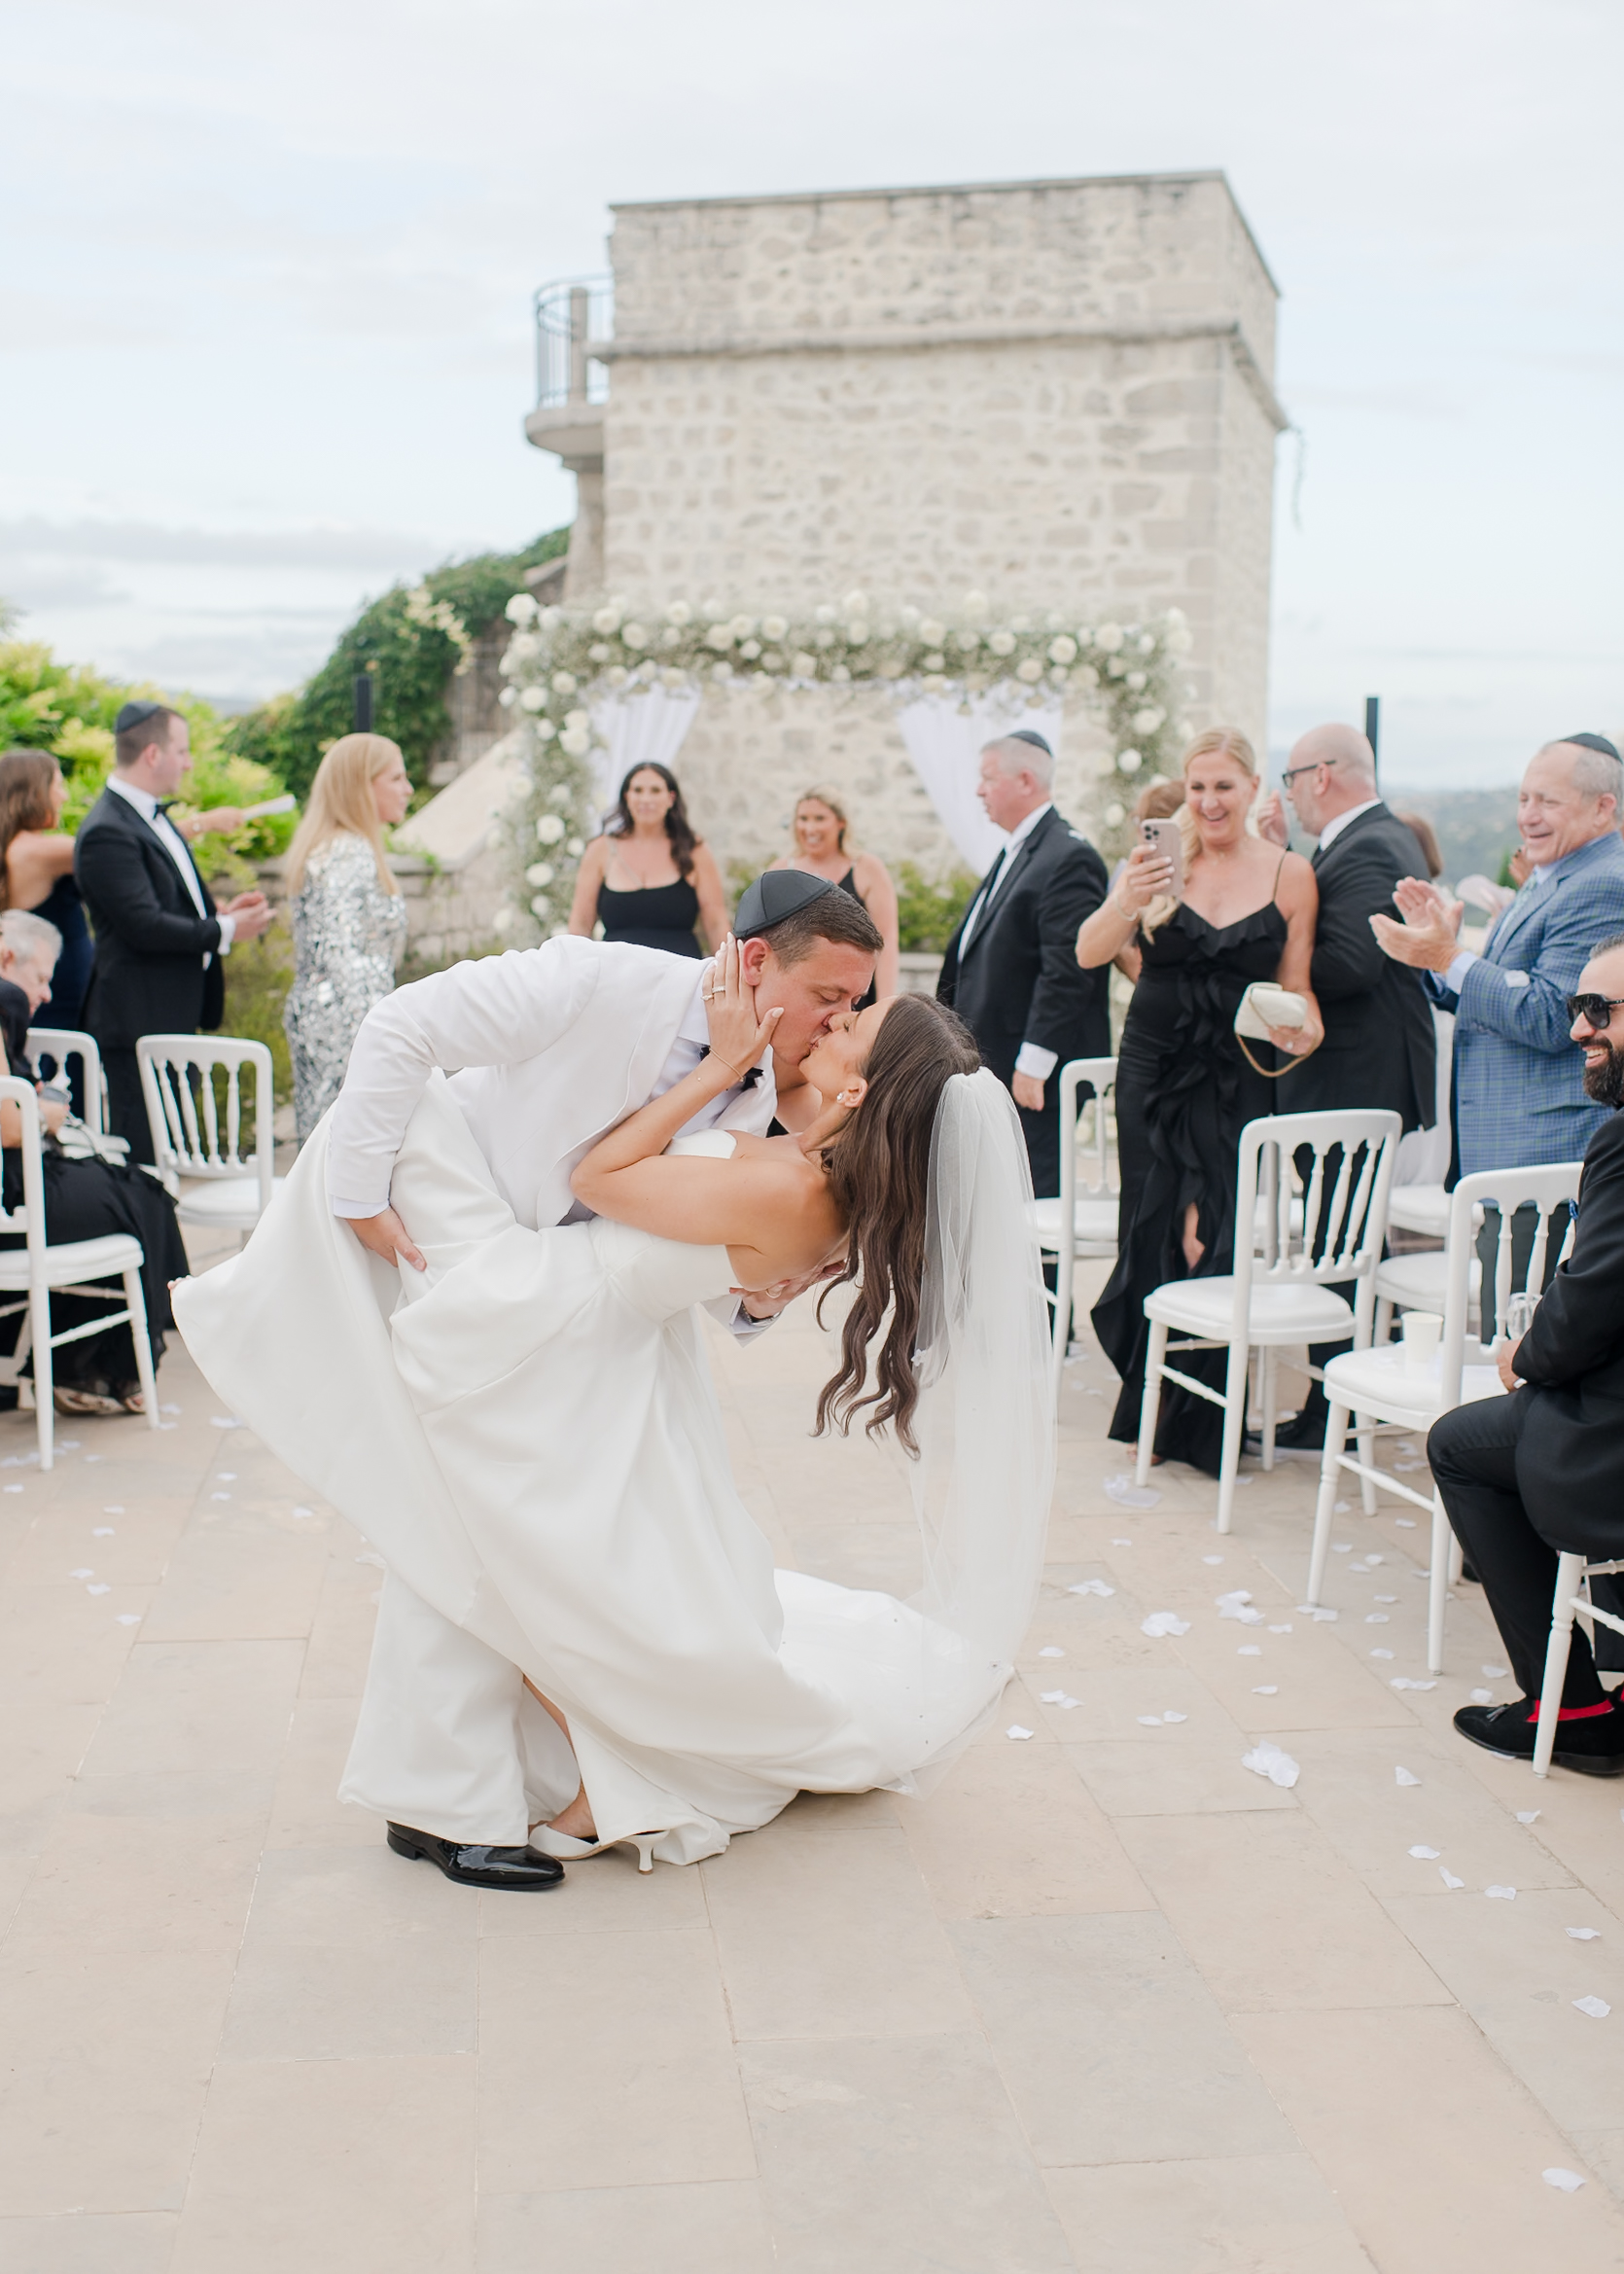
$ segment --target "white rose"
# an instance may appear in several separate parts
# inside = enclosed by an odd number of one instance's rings
[[[683,634],[677,627],[667,626],[659,635],[659,647],[669,650],[678,647],[682,641]]]
[[[1120,802],[1113,801],[1105,808],[1104,819],[1108,826],[1113,828],[1120,826],[1125,818],[1125,810]]]
[[[937,651],[927,655],[922,659],[923,667],[926,672],[932,674],[939,674],[945,670],[945,655]]]
[[[685,670],[675,667],[667,667],[660,675],[662,683],[669,692],[680,692],[688,686],[688,674]]]
[[[542,630],[552,630],[563,622],[564,610],[554,603],[540,611],[536,622]]]
[[[846,595],[842,604],[845,613],[850,617],[861,619],[865,618],[869,611],[869,602],[866,594],[862,589],[855,589]]]
[[[1047,654],[1052,663],[1070,666],[1075,660],[1077,653],[1077,641],[1063,633],[1049,642]]]
[[[937,620],[927,618],[921,620],[917,626],[918,637],[928,648],[938,648],[944,644],[946,637],[946,627]]]
[[[556,808],[565,809],[572,805],[574,799],[574,792],[569,785],[561,783],[556,785],[547,793],[547,802]]]
[[[1006,630],[1001,630],[990,635],[987,643],[993,654],[1002,657],[1006,657],[1014,652],[1017,642],[1013,634]]]
[[[609,662],[611,653],[609,646],[602,642],[595,642],[588,648],[588,659],[600,665]]]
[[[533,595],[526,590],[512,595],[504,611],[507,620],[515,625],[524,626],[534,622],[538,612],[538,605]]]
[[[686,602],[678,600],[668,604],[664,612],[667,624],[674,627],[686,626],[691,620],[691,610]]]
[[[921,611],[909,604],[901,608],[899,621],[903,630],[914,630],[922,624]]]
[[[826,626],[818,630],[814,635],[814,645],[821,650],[828,650],[835,645],[837,636],[834,631]]]
[[[553,691],[561,694],[567,695],[576,692],[578,683],[575,677],[567,671],[560,670],[553,674],[550,683]]]
[[[535,887],[546,887],[553,881],[555,873],[554,865],[545,862],[540,862],[530,866],[525,871],[526,881]]]
[[[623,665],[617,664],[610,667],[605,676],[607,684],[614,689],[626,685],[631,676]]]
[[[1133,692],[1142,692],[1147,683],[1147,674],[1137,669],[1125,673],[1125,685]]]
[[[715,650],[724,651],[731,646],[734,636],[731,624],[721,622],[713,622],[704,634],[705,644]]]
[[[814,677],[817,669],[817,660],[815,656],[804,650],[798,650],[791,657],[791,670],[794,676],[804,678]]]
[[[556,726],[551,719],[543,717],[536,720],[534,726],[534,731],[538,739],[544,743],[553,738],[557,731]]]
[[[1147,656],[1154,654],[1156,644],[1154,636],[1149,633],[1145,633],[1138,638],[1137,647],[1138,651],[1141,655]]]
[[[1163,723],[1166,715],[1160,707],[1152,705],[1139,710],[1133,715],[1131,723],[1135,732],[1147,736],[1156,732]]]
[[[1069,680],[1070,673],[1067,667],[1062,665],[1055,665],[1048,670],[1047,677],[1051,683],[1057,686],[1065,686]]]
[[[761,660],[763,669],[770,672],[784,669],[786,659],[782,652],[775,649],[768,649],[762,654]]]
[[[517,912],[511,906],[505,905],[498,907],[493,916],[493,929],[501,936],[511,931],[517,918]]]
[[[976,653],[981,645],[981,636],[978,631],[969,627],[958,630],[953,636],[953,645],[959,652],[969,655]]]
[[[556,812],[540,815],[535,824],[535,836],[542,845],[553,845],[559,842],[565,835],[566,824]]]
[[[977,589],[972,589],[964,596],[962,605],[963,613],[972,617],[980,617],[986,614],[989,603],[986,595]]]
[[[1142,755],[1136,750],[1128,749],[1118,753],[1116,759],[1116,769],[1125,774],[1131,775],[1139,771],[1143,764]]]
[[[1094,635],[1094,644],[1097,649],[1109,655],[1122,648],[1125,636],[1120,626],[1109,622],[1098,628]]]
[[[589,715],[584,709],[575,708],[566,713],[563,723],[564,728],[569,730],[583,731],[587,729],[590,724]]]
[[[620,638],[624,646],[635,651],[641,651],[650,645],[650,632],[642,623],[633,622],[622,625],[620,629]]]
[[[724,661],[719,661],[712,667],[712,679],[719,684],[728,682],[733,677],[733,668],[730,663]]]
[[[500,705],[505,708],[512,708],[517,700],[516,691],[510,687],[502,690],[498,698]]]
[[[535,633],[521,630],[513,635],[502,659],[502,668],[506,670],[521,662],[532,659],[541,654],[543,643]]]
[[[538,893],[530,901],[530,908],[538,919],[545,921],[552,914],[551,904],[545,893]]]
[[[753,661],[760,656],[761,652],[760,644],[754,637],[743,639],[738,652],[743,659]]]
[[[526,687],[518,696],[519,705],[528,713],[538,713],[545,709],[547,702],[547,694],[542,689],[534,687]]]
[[[753,618],[740,614],[731,619],[730,628],[735,638],[742,641],[752,636],[756,628],[756,623]]]
[[[592,617],[591,622],[593,630],[604,636],[612,634],[619,627],[620,613],[618,607],[610,605],[599,609]]]
[[[569,729],[559,736],[561,750],[573,758],[584,758],[590,747],[590,738],[586,731],[580,729]]]
[[[866,621],[857,617],[847,624],[847,639],[850,646],[858,648],[865,645],[870,637],[870,627]]]
[[[1100,682],[1100,676],[1098,670],[1090,664],[1084,664],[1077,667],[1074,676],[1077,685],[1089,690],[1097,688]]]
[[[1015,677],[1028,685],[1035,683],[1042,677],[1042,665],[1038,659],[1027,657],[1016,666]]]
[[[846,683],[850,681],[852,676],[850,669],[844,664],[837,664],[832,667],[830,676],[832,681],[838,683]]]
[[[787,620],[780,616],[773,615],[763,618],[760,628],[766,640],[774,642],[781,641],[789,628]]]
[[[580,836],[573,836],[568,839],[565,845],[565,853],[572,858],[579,858],[584,851],[584,842]]]

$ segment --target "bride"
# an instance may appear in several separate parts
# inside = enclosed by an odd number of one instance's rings
[[[798,1138],[678,1132],[764,1054],[779,1013],[758,1019],[736,942],[724,942],[707,986],[710,1051],[692,1074],[613,1129],[581,1159],[571,1182],[593,1220],[536,1231],[518,1224],[439,1076],[415,1110],[391,1190],[428,1267],[383,1278],[326,1205],[323,1125],[243,1256],[176,1291],[181,1328],[202,1369],[275,1452],[329,1497],[385,1553],[389,1588],[406,1587],[522,1670],[524,1782],[533,1846],[566,1859],[635,1841],[641,1865],[695,1862],[774,1817],[798,1791],[921,1790],[995,1709],[1036,1598],[1051,1477],[1043,1298],[1024,1223],[1025,1156],[1008,1098],[952,1014],[926,997],[899,996],[834,1021],[802,1064],[824,1109]],[[889,1429],[909,1456],[923,1577],[908,1602],[779,1570],[734,1486],[695,1307],[734,1290],[760,1291],[823,1267],[854,1290],[814,1427]],[[389,1713],[388,1669],[374,1658],[343,1794],[390,1812],[369,1781],[370,1731]],[[436,1841],[392,1823],[398,1850],[432,1855]]]

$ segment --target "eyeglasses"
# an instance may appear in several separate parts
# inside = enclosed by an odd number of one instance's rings
[[[1582,993],[1569,996],[1565,1002],[1571,1021],[1582,1019],[1595,1031],[1599,1032],[1610,1025],[1610,1012],[1624,1007],[1624,998],[1610,999],[1597,993]]]
[[[1283,787],[1302,774],[1319,770],[1322,765],[1328,768],[1334,767],[1337,762],[1333,759],[1314,762],[1310,764],[1286,770],[1279,776]]]

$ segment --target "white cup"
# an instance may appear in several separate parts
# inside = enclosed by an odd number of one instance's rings
[[[1414,1369],[1424,1369],[1436,1355],[1444,1320],[1439,1314],[1417,1310],[1403,1312],[1401,1323],[1405,1365]]]

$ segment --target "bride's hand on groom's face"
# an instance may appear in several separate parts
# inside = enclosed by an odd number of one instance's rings
[[[740,1079],[763,1055],[783,1013],[777,1008],[769,1011],[763,1019],[757,1016],[755,991],[743,969],[740,942],[730,935],[722,943],[713,962],[705,1002],[711,1052]]]

